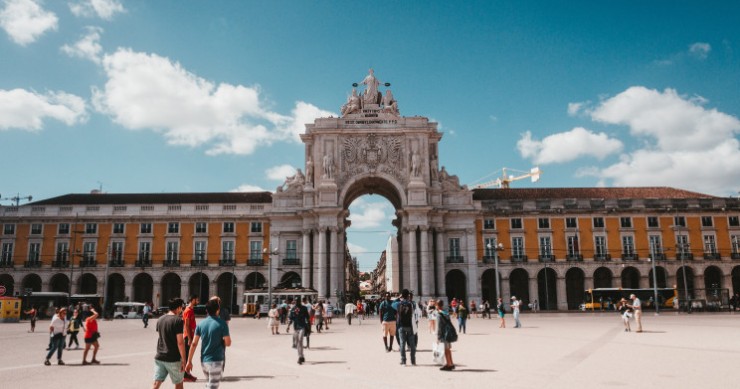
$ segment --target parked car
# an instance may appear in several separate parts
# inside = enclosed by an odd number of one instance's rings
[[[125,319],[142,318],[144,306],[146,305],[145,303],[135,302],[116,302],[114,305],[114,310],[113,319]]]

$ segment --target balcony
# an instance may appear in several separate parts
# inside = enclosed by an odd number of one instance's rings
[[[740,252],[732,252],[730,256],[732,260],[740,260]]]
[[[207,261],[204,259],[193,259],[191,262],[191,266],[194,267],[207,267],[208,265]]]
[[[594,260],[597,261],[610,261],[611,259],[611,255],[609,254],[595,254],[594,256]]]
[[[112,259],[111,261],[110,259],[109,266],[112,267],[124,267],[124,261],[121,259]]]
[[[693,260],[694,258],[693,254],[691,253],[677,253],[676,256],[676,260]]]
[[[177,260],[167,260],[163,262],[163,267],[179,267],[180,265],[179,261]]]
[[[621,258],[624,261],[637,261],[639,258],[639,256],[635,253],[622,253]]]
[[[704,258],[704,260],[710,260],[717,261],[721,260],[721,254],[717,252],[705,252],[703,256]]]
[[[550,254],[541,254],[538,256],[539,262],[554,262],[555,260],[555,259],[554,255]]]
[[[651,259],[649,260],[662,261],[666,261],[667,258],[665,254],[650,254],[648,257]]]
[[[282,261],[282,265],[287,266],[291,266],[300,265],[300,259],[296,258],[283,258]]]
[[[261,258],[249,258],[247,264],[249,266],[263,266],[264,264],[264,260]]]
[[[446,257],[446,263],[464,263],[464,257],[459,255],[452,255]]]
[[[566,256],[566,260],[570,262],[582,262],[583,260],[583,255],[581,254],[570,254]]]
[[[140,267],[142,268],[147,267],[151,267],[152,265],[151,260],[147,259],[140,259],[135,262],[135,267]]]
[[[230,267],[232,267],[236,265],[235,260],[231,258],[221,258],[219,261],[219,266]]]
[[[521,263],[528,262],[528,256],[526,255],[516,255],[516,254],[511,256],[511,262],[514,263]]]
[[[0,268],[12,268],[14,267],[14,263],[10,260],[2,260],[4,261],[0,261]]]
[[[24,267],[27,268],[40,268],[41,266],[41,262],[37,260],[33,260],[35,261],[27,261],[24,263]]]
[[[52,261],[52,267],[55,268],[67,268],[71,265],[70,264],[68,260],[56,260]]]
[[[496,260],[496,256],[490,255],[484,255],[483,259],[482,257],[483,263],[490,264],[494,264]]]
[[[90,258],[85,259],[83,258],[80,263],[79,266],[80,267],[96,267],[97,265],[97,261],[94,259],[88,259]]]

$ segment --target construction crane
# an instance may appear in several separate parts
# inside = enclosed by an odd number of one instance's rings
[[[513,169],[509,169],[522,174],[518,175],[507,175],[507,168],[505,167],[501,169],[502,173],[501,177],[497,178],[494,180],[475,185],[474,189],[495,187],[502,188],[509,188],[511,182],[527,178],[531,178],[531,182],[537,182],[539,179],[542,172],[538,167],[531,168],[529,172],[519,171]]]

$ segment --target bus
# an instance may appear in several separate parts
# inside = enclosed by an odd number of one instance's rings
[[[272,290],[272,302],[268,305],[268,298],[269,292],[265,289],[254,289],[245,291],[243,298],[242,316],[252,316],[256,314],[259,306],[260,316],[266,316],[272,303],[280,305],[283,301],[307,298],[309,302],[316,302],[318,299],[318,292],[312,289],[306,288],[277,288]]]
[[[620,288],[596,288],[594,289],[589,289],[585,291],[584,303],[580,305],[580,310],[584,311],[591,310],[612,310],[616,309],[616,305],[622,298],[629,299],[630,294],[635,294],[641,301],[644,309],[654,308],[653,302],[655,293],[655,289],[651,288],[638,289]],[[676,288],[657,288],[658,300],[660,308],[667,308],[672,309],[674,300],[677,296],[677,292]]]

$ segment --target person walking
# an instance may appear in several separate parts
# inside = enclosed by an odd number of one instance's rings
[[[521,328],[521,324],[519,319],[520,313],[521,302],[515,297],[517,296],[512,296],[511,299],[512,300],[511,307],[513,315],[515,321],[515,325],[514,328]]]
[[[458,332],[465,334],[466,332],[466,323],[469,316],[464,300],[460,300],[457,311],[458,327]]]
[[[500,322],[499,328],[505,328],[505,317],[504,319],[505,314],[505,310],[502,298],[499,297],[497,301],[496,310],[497,310],[497,314],[499,318]]]
[[[72,343],[75,343],[77,349],[79,349],[79,342],[77,338],[78,334],[80,330],[83,326],[81,317],[78,310],[74,309],[71,319],[68,324],[68,333],[70,336],[68,347],[68,349],[71,349]]]
[[[446,333],[449,328],[454,332],[454,327],[451,322],[450,313],[444,310],[444,303],[442,299],[438,299],[436,305],[438,314],[437,333],[436,335],[438,343],[443,344],[445,359],[445,365],[440,368],[440,370],[445,371],[455,370],[455,366],[452,359],[451,346],[451,342],[446,337],[447,333]]]
[[[323,305],[324,311],[324,328],[329,331],[329,324],[331,324],[331,320],[333,317],[333,311],[332,313],[333,308],[330,303],[328,299]]]
[[[45,358],[44,365],[50,365],[50,359],[56,350],[57,356],[57,361],[58,365],[64,365],[62,358],[63,351],[65,347],[65,340],[67,324],[66,319],[67,308],[60,308],[52,319],[49,328],[49,332],[51,340],[51,346]]]
[[[206,382],[206,388],[218,388],[221,380],[225,356],[225,348],[231,346],[231,340],[229,330],[229,326],[219,317],[220,305],[218,299],[210,299],[206,304],[207,317],[197,324],[191,347],[189,351],[185,372],[190,372],[193,366],[192,362],[195,351],[202,339],[201,350],[201,366],[205,376]]]
[[[310,331],[311,324],[310,326],[308,311],[306,307],[302,305],[300,300],[296,299],[295,306],[290,310],[289,319],[294,326],[293,343],[293,347],[297,349],[298,357],[298,364],[302,365],[305,361],[303,349],[303,340],[306,330]]]
[[[396,311],[392,305],[390,293],[385,293],[385,300],[379,305],[379,316],[380,318],[384,344],[387,352],[392,352],[393,341],[396,331]],[[390,337],[390,342],[388,341],[388,337]]]
[[[278,311],[277,304],[273,304],[271,308],[268,313],[268,326],[271,330],[271,335],[275,335],[279,334],[279,315]]]
[[[304,333],[304,339],[306,340],[306,344],[305,348],[310,348],[310,336],[312,332],[313,315],[314,313],[312,305],[305,296],[302,301],[302,305],[306,308],[308,315],[308,321],[309,325],[305,328]]]
[[[142,315],[142,321],[144,325],[144,328],[147,328],[148,326],[149,319],[152,311],[151,303],[146,303],[143,308]]]
[[[354,315],[357,308],[357,306],[350,301],[345,306],[344,312],[347,320],[348,325],[351,325],[352,318]]]
[[[156,326],[156,330],[158,334],[158,339],[154,361],[155,365],[154,382],[153,389],[158,389],[169,374],[169,376],[176,389],[183,389],[184,375],[186,363],[185,345],[183,335],[183,320],[180,316],[184,308],[185,304],[183,300],[179,298],[175,298],[168,301],[169,312],[157,320]]]
[[[639,333],[643,332],[641,319],[642,315],[642,307],[641,300],[634,294],[630,294],[630,300],[632,300],[632,304],[628,306],[633,310],[637,328],[635,332]]]
[[[185,351],[188,356],[190,353],[190,348],[194,337],[194,333],[197,325],[195,317],[194,308],[199,302],[199,297],[196,295],[191,295],[187,306],[182,313],[182,318],[184,323],[183,332],[183,336],[185,344]],[[190,373],[190,371],[186,371],[184,375],[184,380],[187,382],[194,382],[198,379]]]
[[[356,312],[356,316],[358,320],[359,325],[361,325],[365,314],[365,304],[362,300],[357,300],[356,307],[357,308]]]
[[[429,334],[436,334],[436,328],[437,316],[436,303],[434,299],[430,299],[428,303],[427,310],[428,328]]]
[[[632,315],[632,311],[628,304],[626,299],[622,298],[618,304],[617,308],[619,313],[625,327],[624,332],[631,332],[630,323],[630,319]]]
[[[478,317],[477,306],[475,300],[470,301],[469,319],[471,319],[471,321],[474,317]]]
[[[490,308],[490,303],[487,301],[489,300],[484,300],[483,304],[484,308],[485,315],[487,316],[489,320],[491,319]]]
[[[28,331],[32,333],[35,332],[36,321],[37,319],[38,314],[38,310],[34,307],[32,306],[30,310],[26,311],[24,311],[24,314],[28,315],[30,320],[30,331]]]
[[[321,334],[323,327],[324,307],[322,301],[318,301],[314,306],[314,318],[317,332]]]
[[[99,348],[99,344],[98,340],[100,335],[98,328],[97,318],[100,316],[94,307],[90,306],[89,309],[90,315],[85,320],[85,338],[84,336],[85,348],[83,354],[83,358],[82,365],[99,364],[101,363],[96,359]],[[87,356],[89,351],[92,346],[93,350],[92,360],[88,363]]]
[[[410,300],[410,293],[408,289],[404,289],[401,293],[401,299],[397,301],[393,304],[397,314],[396,327],[397,325],[400,341],[400,349],[401,359],[400,364],[405,366],[407,361],[406,354],[406,347],[408,346],[410,350],[410,359],[411,365],[416,366],[416,340],[414,334],[414,305]]]

